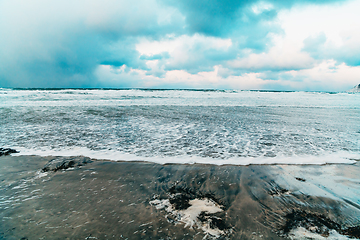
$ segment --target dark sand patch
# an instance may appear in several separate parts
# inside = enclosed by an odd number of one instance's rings
[[[65,170],[44,172],[40,171],[51,161],[60,160],[56,157],[18,156],[20,157],[4,156],[0,158],[0,239],[42,239],[201,239],[206,238],[206,233],[197,227],[185,228],[183,223],[174,224],[166,218],[167,211],[157,209],[148,202],[157,199],[170,199],[178,209],[187,209],[191,199],[208,198],[222,206],[223,211],[213,214],[202,213],[198,216],[200,220],[210,222],[214,228],[233,229],[220,239],[287,239],[284,228],[288,223],[290,214],[294,212],[309,213],[320,216],[339,225],[344,234],[356,237],[359,230],[360,210],[344,201],[335,198],[305,194],[290,184],[278,183],[278,176],[285,170],[276,166],[235,166],[191,165],[165,165],[137,162],[127,162],[93,161],[81,166],[76,164]],[[353,165],[337,165],[338,175],[360,172],[359,164]],[[327,166],[300,166],[294,168],[299,174],[308,171],[319,171]],[[346,184],[356,184],[360,181],[354,174],[350,176],[346,175]],[[309,175],[306,182],[299,181],[292,177],[294,184],[310,184]],[[76,157],[71,159],[82,162],[82,157]],[[320,189],[322,185],[312,184]]]

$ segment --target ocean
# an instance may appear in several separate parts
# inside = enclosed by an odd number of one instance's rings
[[[275,164],[305,164],[352,163],[360,158],[360,94],[315,92],[234,91],[209,90],[162,90],[140,89],[4,89],[0,90],[0,146],[13,148],[21,152],[15,155],[64,156],[86,156],[91,158],[128,161],[145,161],[159,163],[198,163],[222,165]]]

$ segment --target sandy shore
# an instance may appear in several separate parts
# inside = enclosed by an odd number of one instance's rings
[[[0,239],[240,239],[303,239],[307,236],[316,239],[336,239],[359,238],[360,212],[360,164],[311,166],[279,165],[224,166],[204,165],[163,165],[139,162],[114,162],[97,160],[80,157],[66,158],[27,156],[1,156],[0,161]]]

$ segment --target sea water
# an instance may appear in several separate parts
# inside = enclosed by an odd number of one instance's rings
[[[120,90],[110,89],[0,89],[0,147],[9,147],[20,151],[19,155],[39,155],[74,156],[81,155],[101,159],[147,161],[162,163],[196,163],[245,165],[250,164],[273,164],[277,163],[298,164],[351,163],[360,159],[360,94],[312,92],[221,91],[213,90],[157,90],[135,89]]]

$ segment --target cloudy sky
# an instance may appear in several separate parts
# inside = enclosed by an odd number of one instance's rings
[[[134,1],[124,0],[52,0],[0,0],[0,87],[83,87],[150,88],[198,88],[339,91],[347,90],[360,82],[360,0],[268,0],[264,1],[248,0],[141,0]]]

